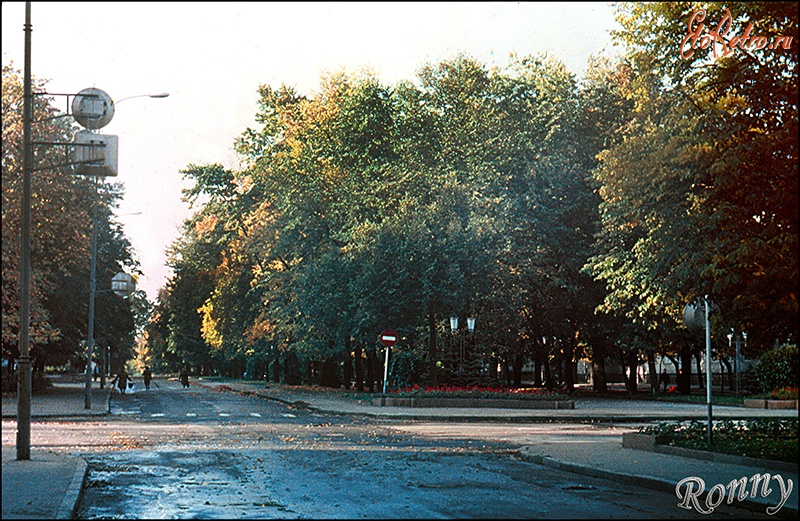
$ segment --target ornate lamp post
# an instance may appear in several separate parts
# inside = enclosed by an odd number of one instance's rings
[[[459,336],[459,375],[463,374],[464,361],[466,353],[465,352],[465,348],[463,336]],[[457,334],[459,318],[455,315],[450,317],[450,326],[452,334]],[[472,317],[467,317],[467,329],[470,334],[474,333],[476,318]]]

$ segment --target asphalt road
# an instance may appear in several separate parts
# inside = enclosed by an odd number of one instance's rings
[[[391,421],[325,414],[291,407],[259,397],[196,387],[184,390],[175,382],[159,381],[160,388],[113,397],[112,416],[101,421],[61,421],[44,423],[35,427],[36,445],[84,455],[90,468],[78,514],[79,519],[120,518],[535,518],[635,519],[648,518],[706,518],[702,514],[679,508],[675,495],[565,472],[520,460],[515,448],[543,437],[567,442],[575,436],[600,437],[613,434],[614,426],[431,423]],[[714,512],[715,517],[759,517],[752,512],[730,508]]]

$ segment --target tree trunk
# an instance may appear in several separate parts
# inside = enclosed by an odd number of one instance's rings
[[[438,386],[438,374],[437,365],[438,357],[436,341],[436,329],[435,314],[430,310],[428,314],[429,336],[429,363],[428,384],[432,386]]]
[[[543,361],[544,367],[544,371],[545,385],[546,389],[551,390],[554,388],[551,370],[549,356],[545,356]]]
[[[534,349],[533,355],[534,357],[534,375],[533,384],[536,388],[542,386],[541,372],[542,370],[542,346],[538,340],[534,342],[533,350]]]
[[[605,372],[605,348],[601,346],[602,347],[595,347],[592,354],[592,382],[594,391],[603,394],[608,392],[607,380]]]
[[[659,391],[659,383],[658,381],[659,377],[656,366],[655,361],[655,353],[649,349],[647,352],[647,361],[648,365],[649,377],[651,389],[651,394],[656,395]]]
[[[564,384],[567,391],[570,391],[574,389],[574,363],[573,359],[574,355],[574,338],[570,338],[567,342],[564,343],[563,369],[564,373]]]
[[[514,386],[519,387],[522,385],[522,370],[524,363],[524,358],[523,353],[517,352],[514,357],[513,364],[513,368],[514,374],[513,376]],[[520,340],[520,345],[522,342]]]
[[[359,391],[364,391],[364,376],[363,372],[362,351],[362,345],[360,341],[357,341],[355,345],[354,352],[355,376],[356,389]]]
[[[329,359],[321,363],[321,371],[320,380],[322,385],[326,387],[339,389],[340,384],[338,374],[338,365],[335,360]]]
[[[345,340],[345,350],[342,369],[343,369],[343,383],[346,390],[350,390],[353,374],[353,367],[351,349],[351,340],[348,335]]]
[[[696,352],[695,355],[698,379],[698,385],[700,389],[705,389],[705,381],[704,374],[701,367],[701,356],[700,352]]]
[[[367,385],[370,393],[375,393],[375,364],[373,363],[375,358],[374,347],[368,347],[366,351],[367,378]]]
[[[730,361],[727,357],[720,357],[721,361],[727,369],[728,383],[728,390],[731,391],[734,389],[733,376],[733,367]],[[724,388],[722,390],[724,393]]]
[[[679,374],[677,380],[678,390],[681,395],[691,395],[691,364],[692,358],[691,349],[687,346],[682,346],[680,352],[680,365]]]
[[[635,351],[630,351],[626,353],[626,364],[628,367],[628,374],[625,378],[626,389],[630,393],[636,393],[637,389],[637,373],[638,363]]]

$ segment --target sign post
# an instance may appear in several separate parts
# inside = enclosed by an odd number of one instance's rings
[[[389,355],[390,348],[397,342],[397,333],[391,329],[387,329],[381,333],[381,343],[386,347],[385,364],[384,372],[383,391],[384,396],[387,390],[388,373]]]

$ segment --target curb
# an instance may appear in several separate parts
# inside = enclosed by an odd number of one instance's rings
[[[519,452],[521,460],[579,474],[616,481],[628,485],[640,486],[654,490],[675,494],[676,483],[652,477],[632,474],[615,472],[598,469],[560,460],[542,455],[530,453],[530,448],[524,446]],[[768,505],[747,498],[737,504],[742,507],[752,511],[763,512]],[[774,514],[776,517],[794,519],[798,518],[798,510],[784,505],[780,511]],[[699,496],[705,501],[708,490]]]
[[[73,519],[77,509],[77,507],[82,495],[83,485],[88,472],[88,464],[83,458],[77,457],[77,466],[58,511],[55,519]]]

